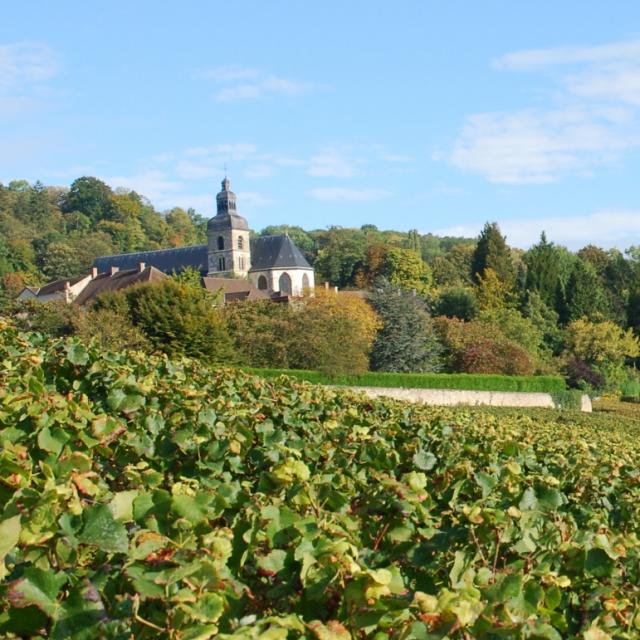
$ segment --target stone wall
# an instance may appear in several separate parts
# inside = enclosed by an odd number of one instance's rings
[[[437,406],[455,406],[459,405],[472,406],[483,405],[509,407],[532,407],[555,408],[552,395],[548,393],[532,392],[500,392],[461,390],[429,389],[387,388],[379,387],[348,387],[352,390],[363,393],[370,397],[385,397]],[[584,393],[581,400],[581,411],[592,412],[590,397]]]

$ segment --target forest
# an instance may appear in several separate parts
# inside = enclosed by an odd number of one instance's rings
[[[587,389],[610,389],[629,397],[640,396],[634,361],[640,353],[637,336],[640,329],[640,247],[607,250],[590,245],[574,253],[543,235],[527,250],[510,247],[496,223],[487,222],[477,239],[442,237],[416,231],[380,230],[374,226],[309,230],[287,224],[261,229],[259,235],[287,232],[315,268],[316,280],[340,288],[339,296],[320,295],[293,308],[267,304],[236,304],[220,310],[203,298],[193,274],[182,274],[153,293],[144,290],[107,296],[90,310],[29,310],[27,321],[11,299],[26,285],[36,285],[88,271],[95,256],[205,243],[207,217],[192,210],[157,211],[142,194],[110,187],[95,177],[80,177],[68,189],[14,181],[0,187],[0,304],[10,313],[19,313],[26,328],[102,339],[104,347],[144,347],[261,367],[314,369],[337,372],[387,371],[565,375],[570,385]],[[214,330],[202,332],[203,321]],[[356,293],[366,291],[366,302]]]

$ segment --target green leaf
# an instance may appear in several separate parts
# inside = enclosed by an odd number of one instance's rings
[[[109,505],[114,518],[119,521],[124,522],[129,522],[133,520],[133,504],[135,499],[139,496],[139,492],[136,490],[125,491],[117,492],[112,499]]]
[[[585,562],[585,571],[592,576],[601,578],[611,576],[615,566],[615,562],[603,549],[595,548],[596,549],[591,549],[587,552]]]
[[[271,574],[276,574],[281,571],[284,567],[287,554],[284,550],[276,549],[265,556],[259,558],[257,562],[258,566],[265,571]]]
[[[39,431],[37,439],[39,447],[44,450],[55,454],[56,456],[60,454],[65,444],[70,438],[68,434],[63,430],[59,428],[50,429],[49,427],[45,427]]]
[[[487,497],[493,490],[497,484],[497,479],[484,472],[479,472],[475,474],[476,482],[482,490],[483,497]]]
[[[103,551],[115,553],[126,553],[128,550],[128,537],[126,527],[120,522],[116,521],[110,508],[106,505],[99,505],[85,509],[83,514],[84,526],[78,537],[79,541],[87,544],[95,546]]]
[[[13,607],[21,608],[33,605],[37,607],[51,618],[56,619],[60,610],[60,605],[57,599],[61,589],[67,581],[67,576],[63,572],[55,573],[33,567],[27,567],[24,571],[23,577],[10,584],[7,590],[7,599]]]
[[[186,495],[181,495],[173,496],[171,502],[174,513],[195,525],[206,519],[208,496],[202,494],[194,498],[194,497]]]
[[[21,515],[16,516],[0,521],[0,580],[6,576],[6,570],[4,560],[6,556],[14,547],[18,542],[21,529]]]
[[[413,459],[414,464],[421,470],[429,470],[433,469],[437,462],[437,459],[430,451],[420,450],[414,454]]]
[[[89,359],[88,353],[86,347],[78,343],[74,342],[68,345],[66,350],[67,354],[67,358],[72,364],[77,365],[84,365],[88,363]]]

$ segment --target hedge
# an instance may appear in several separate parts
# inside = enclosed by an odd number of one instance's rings
[[[566,391],[566,385],[561,376],[518,376],[479,374],[452,374],[368,372],[357,376],[336,375],[332,376],[316,371],[285,369],[263,369],[253,368],[249,370],[262,377],[269,378],[285,375],[301,380],[319,384],[352,386],[388,387],[434,389],[446,389],[494,391],[544,392],[550,393]]]

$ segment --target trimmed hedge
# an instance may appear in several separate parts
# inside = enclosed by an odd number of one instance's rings
[[[386,387],[491,391],[507,391],[555,393],[566,391],[566,386],[564,379],[558,376],[519,376],[476,374],[393,373],[381,372],[369,372],[356,376],[332,376],[315,371],[286,369],[261,369],[253,368],[249,371],[266,378],[271,378],[283,375],[317,384],[325,384],[351,386]]]

